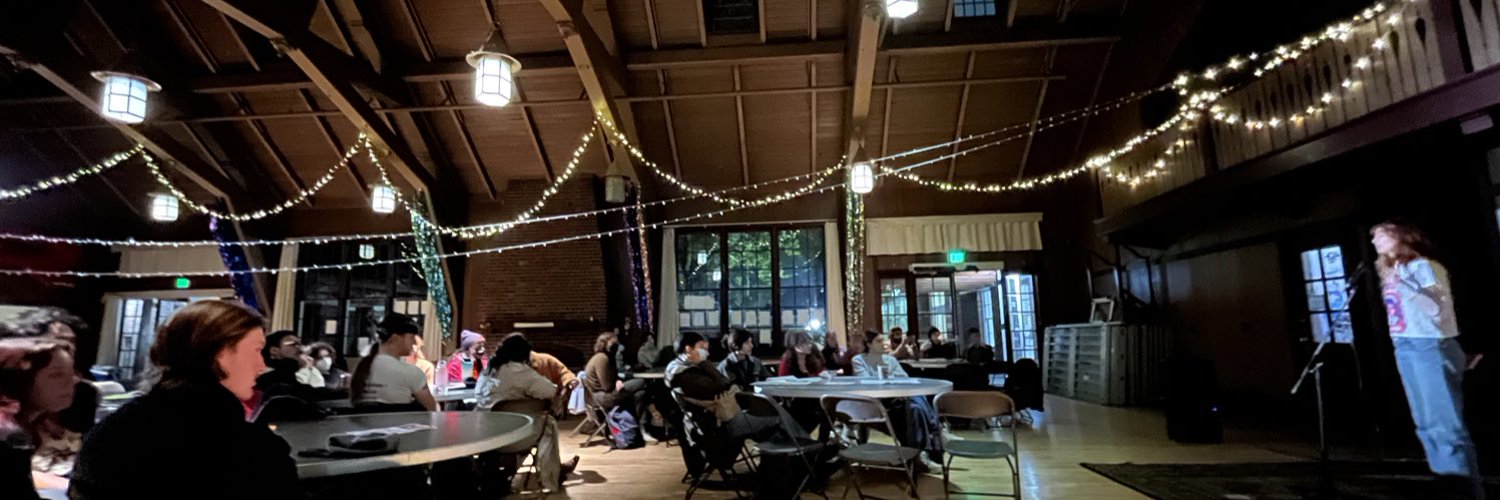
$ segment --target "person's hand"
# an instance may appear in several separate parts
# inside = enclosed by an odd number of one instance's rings
[[[617,380],[616,387],[615,385],[616,390],[622,390],[624,385],[623,381]]]
[[[1471,354],[1467,356],[1466,370],[1474,370],[1484,357],[1484,353],[1479,353],[1477,354]]]
[[[567,390],[571,391],[575,389],[580,385],[580,381],[578,379],[574,379],[565,384]]]

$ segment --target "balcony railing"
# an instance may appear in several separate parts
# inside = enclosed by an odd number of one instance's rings
[[[1197,126],[1162,135],[1112,164],[1116,172],[1139,181],[1132,183],[1100,178],[1104,213],[1109,216],[1192,182],[1340,130],[1341,125],[1451,82],[1452,69],[1445,71],[1444,56],[1459,62],[1467,55],[1466,72],[1476,72],[1500,63],[1500,0],[1403,0],[1402,4],[1368,22],[1354,25],[1348,41],[1321,44],[1290,62],[1232,90],[1218,101],[1219,111],[1231,120],[1216,120],[1206,115]],[[1450,20],[1438,17],[1436,9],[1452,9],[1458,12]],[[1371,49],[1380,36],[1387,40],[1379,50]],[[1467,54],[1444,52],[1461,52],[1460,45],[1467,46]],[[1246,121],[1259,121],[1261,126],[1249,126]]]

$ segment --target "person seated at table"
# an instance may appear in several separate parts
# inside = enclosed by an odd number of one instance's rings
[[[401,358],[410,355],[421,333],[420,329],[412,319],[399,313],[391,313],[378,325],[378,336],[380,343],[373,352],[362,360],[356,368],[352,377],[350,394],[352,403],[357,406],[407,406],[428,411],[437,411],[437,404],[421,371],[415,366],[402,362]]]
[[[326,342],[316,342],[307,346],[306,350],[313,361],[313,365],[325,379],[325,388],[344,388],[345,378],[347,374],[347,362],[332,345]]]
[[[436,379],[436,365],[427,359],[424,351],[425,341],[420,335],[416,337],[411,354],[402,358],[402,361],[414,366],[421,370],[429,387],[435,387]],[[448,384],[460,383],[463,381],[450,378]]]
[[[522,333],[511,333],[502,340],[489,364],[489,368],[481,376],[476,387],[477,411],[489,411],[498,403],[510,401],[535,400],[545,402],[549,414],[555,409],[562,386],[553,383],[532,367],[533,351],[529,342]],[[560,490],[561,484],[560,479],[575,470],[580,458],[575,455],[566,465],[560,461],[556,421],[545,414],[531,415],[539,425],[535,426],[533,434],[522,442],[537,442],[537,466],[543,488],[553,491]],[[514,466],[506,468],[514,472]]]
[[[619,342],[615,332],[602,332],[597,338],[594,347],[595,352],[586,365],[584,384],[594,400],[594,403],[607,411],[616,407],[626,410],[639,422],[646,399],[645,394],[646,388],[645,381],[639,379],[624,381],[620,379],[612,354]]]
[[[940,437],[941,426],[936,410],[925,397],[882,399],[891,418],[892,428],[898,433],[897,437],[903,445],[928,451],[922,458],[923,464],[931,470],[942,470],[938,462],[941,449]],[[869,351],[855,358],[856,376],[876,377],[878,368],[883,368],[888,378],[905,378],[909,376],[893,356],[884,353],[884,341],[880,332],[868,331],[863,336],[863,344]]]
[[[678,360],[673,363],[666,373],[669,387],[680,392],[686,402],[711,411],[731,438],[749,438],[760,442],[778,436],[788,438],[782,431],[779,418],[746,414],[740,408],[734,394],[741,390],[723,375],[708,357],[709,342],[700,335],[688,331],[678,341]],[[797,429],[799,437],[806,438],[807,434]]]
[[[644,332],[645,338],[637,351],[637,364],[647,370],[656,367],[661,349],[657,343],[657,338],[655,334],[651,332]]]
[[[56,415],[55,422],[61,424],[61,428],[51,428],[54,432],[42,434],[31,462],[31,468],[41,487],[66,488],[66,479],[72,472],[83,435],[94,425],[101,398],[99,389],[94,386],[85,372],[75,370],[72,402],[68,407]],[[88,325],[76,316],[62,309],[53,307],[39,307],[25,310],[0,322],[0,339],[25,337],[55,340],[73,346],[80,332],[86,331]]]
[[[158,374],[150,390],[101,422],[85,438],[68,496],[75,500],[118,499],[302,499],[302,493],[292,452],[287,442],[264,425],[247,421],[243,402],[253,396],[256,377],[265,367],[261,352],[265,342],[262,316],[240,303],[222,300],[203,300],[186,305],[159,327],[149,357]]]
[[[305,354],[301,340],[292,330],[280,330],[267,335],[267,344],[263,352],[267,366],[274,372],[284,372],[291,375],[295,382],[312,387],[322,387],[326,384],[323,376],[313,364],[313,360]]]
[[[966,362],[981,364],[987,364],[995,361],[995,352],[994,348],[984,343],[979,328],[970,328],[966,335],[967,346],[964,351],[963,358]]]
[[[952,359],[958,357],[957,348],[951,343],[947,342],[946,338],[942,331],[935,327],[929,329],[927,336],[929,338],[921,344],[921,358],[928,359]]]
[[[725,359],[718,364],[718,368],[730,382],[734,384],[743,391],[751,391],[754,383],[764,379],[764,369],[760,360],[751,354],[756,343],[754,336],[751,332],[741,329],[736,329],[728,337],[733,349]]]
[[[828,331],[822,335],[821,347],[819,351],[825,362],[825,369],[838,374],[844,374],[847,366],[844,362],[847,360],[847,350],[844,346],[840,345],[839,338],[836,332]]]
[[[0,339],[0,498],[37,499],[37,489],[66,489],[67,483],[66,474],[72,470],[75,447],[68,449],[63,457],[67,470],[59,472],[53,468],[40,471],[33,470],[37,458],[49,463],[53,457],[36,455],[40,451],[69,439],[78,440],[77,433],[72,433],[60,422],[61,413],[72,405],[76,378],[73,364],[72,345],[62,340],[44,337]]]
[[[821,375],[825,368],[825,361],[816,346],[805,332],[798,330],[794,330],[787,333],[784,340],[785,349],[778,370],[778,375],[783,376],[812,377]]]
[[[889,350],[892,356],[899,360],[911,360],[918,359],[920,352],[916,345],[916,336],[904,336],[902,328],[896,327],[890,329],[889,342],[890,346]]]
[[[448,360],[446,367],[449,384],[470,383],[477,380],[485,370],[485,340],[482,334],[468,330],[463,330],[460,336],[460,348]]]
[[[532,350],[530,358],[530,367],[551,382],[556,385],[570,391],[579,385],[579,379],[563,362],[553,355]],[[519,332],[514,332],[509,335],[523,335]]]
[[[863,335],[861,343],[866,351],[852,358],[853,375],[860,377],[877,377],[877,368],[882,368],[886,377],[899,378],[908,376],[897,359],[890,354],[886,354],[884,337],[878,332],[868,331]]]

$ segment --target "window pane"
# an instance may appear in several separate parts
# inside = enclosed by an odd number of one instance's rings
[[[778,262],[781,291],[779,316],[782,320],[782,330],[801,328],[812,330],[827,330],[831,327],[826,324],[826,270],[824,232],[820,226],[812,228],[784,230],[778,232]]]
[[[1318,312],[1327,310],[1326,296],[1324,282],[1319,281],[1315,281],[1306,284],[1306,290],[1308,309],[1310,311]]]
[[[1335,311],[1347,311],[1349,306],[1348,299],[1345,289],[1344,282],[1340,280],[1328,280],[1323,283],[1323,287],[1327,295],[1329,309]]]
[[[1319,252],[1315,250],[1301,252],[1301,260],[1303,272],[1303,277],[1304,281],[1323,278],[1321,270]]]
[[[1344,265],[1342,249],[1337,246],[1331,246],[1320,249],[1324,277],[1329,278],[1335,278],[1344,276]]]
[[[1349,312],[1341,312],[1339,313],[1333,313],[1330,318],[1332,323],[1333,339],[1334,342],[1348,344],[1353,342],[1353,331],[1351,318]]]
[[[771,303],[772,284],[771,265],[771,234],[767,231],[755,232],[737,232],[728,234],[729,279],[728,292],[729,328],[743,328],[757,333],[769,330],[773,323]]]
[[[1328,315],[1323,313],[1310,314],[1311,331],[1313,340],[1320,343],[1331,341],[1330,332],[1331,328]]]

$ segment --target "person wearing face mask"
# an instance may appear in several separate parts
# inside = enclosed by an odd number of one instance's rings
[[[314,359],[313,366],[324,376],[326,388],[343,388],[346,382],[344,379],[347,375],[347,364],[337,353],[330,343],[324,342],[316,342],[307,347],[308,354]]]
[[[638,421],[647,403],[645,382],[639,379],[626,381],[620,379],[612,354],[619,342],[614,332],[603,332],[597,337],[594,348],[595,353],[586,364],[583,383],[596,404],[605,409],[619,407],[631,413]]]
[[[744,391],[751,391],[753,384],[764,379],[764,370],[762,362],[753,356],[752,352],[755,345],[755,338],[751,332],[741,329],[735,329],[729,337],[730,344],[733,349],[725,359],[719,363],[718,367],[728,380]]]
[[[482,334],[464,329],[460,337],[460,349],[451,356],[446,366],[449,383],[477,381],[479,377],[485,370],[485,340]]]
[[[762,441],[780,436],[788,439],[792,437],[807,438],[807,432],[794,428],[798,436],[785,436],[781,429],[779,418],[753,416],[742,412],[734,396],[740,389],[729,381],[708,358],[709,343],[701,335],[686,331],[678,341],[678,359],[671,363],[665,375],[668,386],[680,392],[686,402],[713,411],[719,422],[731,437],[738,439],[747,438]]]

